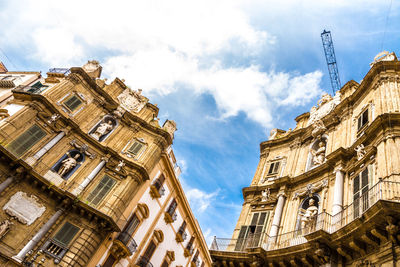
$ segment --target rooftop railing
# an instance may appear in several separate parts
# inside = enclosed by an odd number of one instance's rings
[[[318,214],[313,223],[304,228],[270,237],[267,233],[248,235],[248,237],[239,239],[221,238],[214,238],[209,250],[220,251],[240,252],[250,248],[261,247],[268,251],[290,247],[303,244],[307,242],[306,236],[317,231],[321,230],[331,234],[339,230],[361,216],[366,211],[380,200],[385,200],[389,201],[400,202],[400,175],[393,175],[385,179],[381,179],[372,187],[358,198],[354,199],[352,203],[344,208],[341,212],[334,215],[324,212]]]

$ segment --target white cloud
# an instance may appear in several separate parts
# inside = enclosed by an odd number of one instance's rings
[[[250,22],[250,14],[243,9],[244,2],[240,0],[231,0],[215,1],[210,0],[198,1],[177,0],[169,1],[128,1],[116,0],[111,4],[107,0],[91,1],[71,0],[67,6],[51,0],[44,0],[39,2],[26,0],[8,2],[0,16],[0,24],[9,25],[0,33],[0,37],[9,37],[9,44],[26,44],[27,40],[34,40],[30,44],[33,52],[30,56],[41,62],[59,67],[73,65],[86,60],[97,53],[91,51],[111,51],[103,57],[105,74],[112,77],[117,75],[127,81],[132,87],[145,89],[145,93],[166,95],[177,91],[183,85],[194,90],[199,94],[211,94],[216,102],[221,118],[227,118],[244,112],[248,118],[265,126],[270,126],[272,109],[281,101],[283,105],[297,105],[302,104],[319,94],[320,71],[303,74],[278,73],[262,71],[257,64],[245,63],[234,67],[224,63],[224,53],[229,52],[231,58],[238,57],[249,60],[276,44],[276,37],[263,30],[255,28]],[[15,20],[10,24],[7,20],[11,11]]]
[[[200,214],[207,210],[207,209],[215,199],[217,197],[219,190],[216,191],[211,193],[207,193],[196,188],[192,188],[185,190],[186,197],[187,197],[191,207],[198,214]]]

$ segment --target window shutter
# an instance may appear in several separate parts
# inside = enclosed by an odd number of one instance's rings
[[[248,226],[241,226],[241,227],[238,237],[237,242],[235,247],[235,251],[241,251],[242,249],[242,245],[247,234]]]
[[[262,212],[260,215],[260,217],[258,221],[258,225],[264,225],[267,213],[266,212]]]
[[[109,192],[116,182],[115,180],[110,177],[106,175],[105,175],[100,182],[96,187],[90,194],[87,199],[88,202],[94,205],[98,205],[105,196]]]
[[[72,111],[76,109],[76,108],[82,104],[82,101],[75,95],[72,96],[65,101],[64,102],[65,105]]]
[[[137,141],[135,141],[130,147],[127,151],[132,154],[136,156],[140,151],[143,146],[143,144]]]
[[[13,152],[18,156],[20,156],[30,149],[32,147],[43,138],[46,134],[46,132],[41,129],[38,125],[35,124],[32,126],[27,130],[23,133],[9,145],[9,149]]]
[[[68,245],[79,230],[79,228],[75,226],[68,222],[66,222],[56,234],[53,239],[58,242],[65,246],[69,246]]]

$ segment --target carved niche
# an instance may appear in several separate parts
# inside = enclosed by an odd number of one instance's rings
[[[147,103],[149,100],[145,97],[141,95],[142,89],[138,89],[138,91],[130,90],[132,89],[128,88],[124,90],[122,94],[121,94],[117,97],[120,103],[121,107],[127,110],[127,111],[134,112],[138,113]]]
[[[24,224],[30,225],[38,218],[43,214],[46,209],[43,205],[39,203],[37,196],[31,195],[30,197],[24,192],[19,191],[12,196],[8,202],[4,205],[3,210],[9,215],[16,218],[20,222]]]

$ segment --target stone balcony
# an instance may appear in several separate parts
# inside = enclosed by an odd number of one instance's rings
[[[244,239],[215,238],[210,248],[211,255],[217,266],[251,266],[250,263],[256,263],[285,266],[311,266],[320,265],[330,262],[331,258],[343,257],[348,262],[352,262],[385,245],[391,246],[389,241],[400,242],[397,236],[400,232],[396,222],[400,222],[400,180],[398,176],[392,176],[380,180],[358,199],[346,207],[339,213],[333,216],[326,212],[319,213],[314,223],[309,227],[271,237],[264,233],[259,236],[250,236]]]

